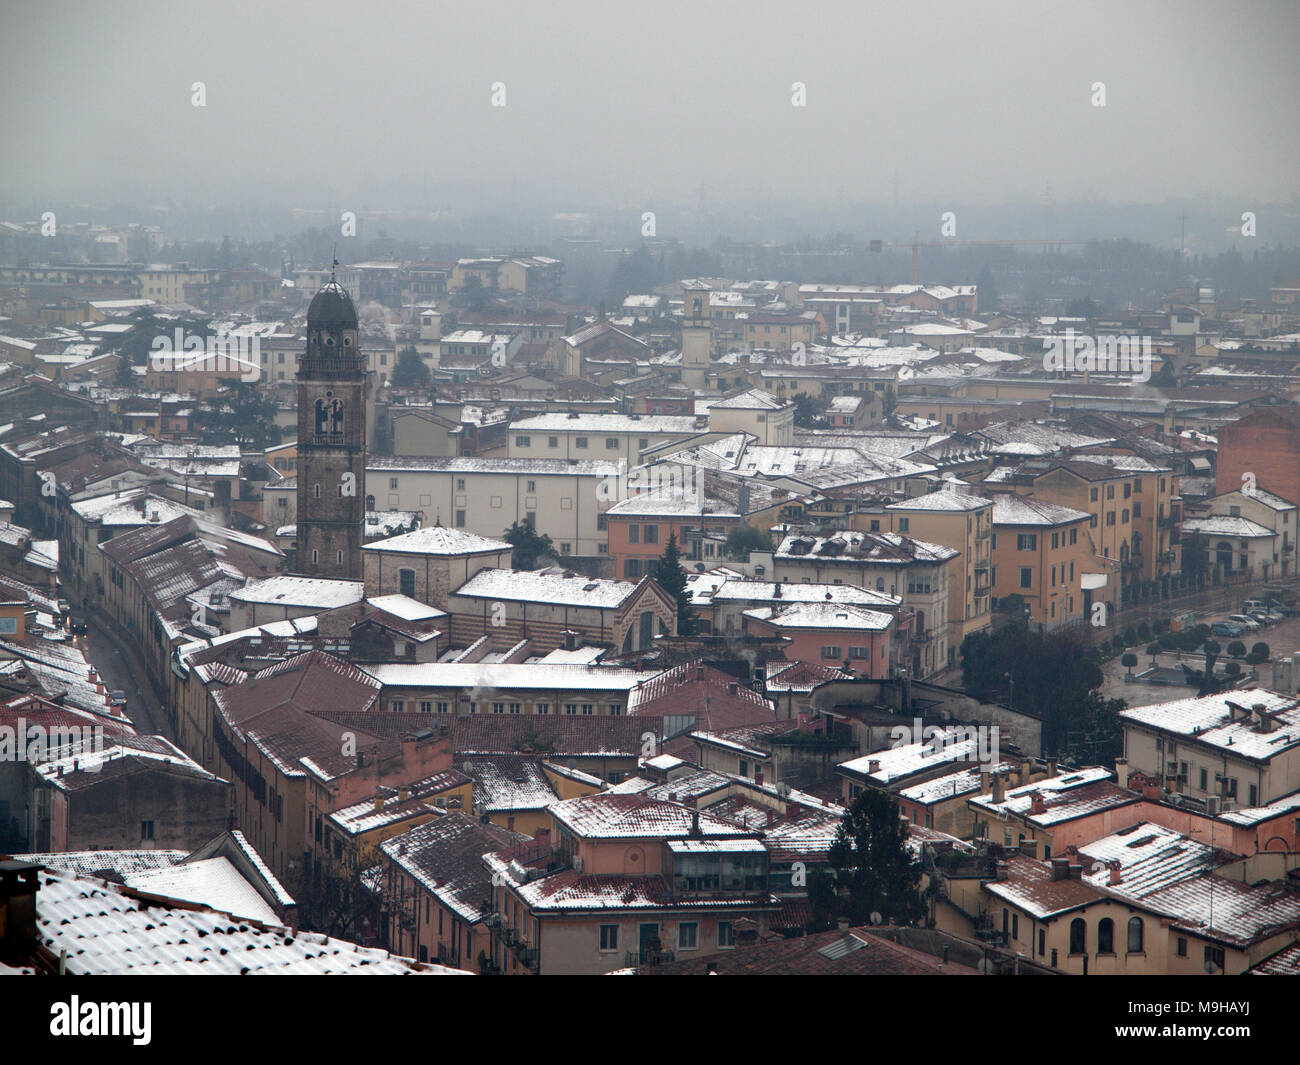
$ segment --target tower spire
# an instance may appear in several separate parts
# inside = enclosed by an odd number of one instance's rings
[[[336,283],[335,273],[340,261],[337,258],[337,242],[335,242],[334,246],[332,262],[330,283],[332,284]]]

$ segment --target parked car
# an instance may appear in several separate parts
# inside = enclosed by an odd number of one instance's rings
[[[1267,598],[1265,602],[1269,610],[1274,611],[1284,616],[1293,616],[1296,612],[1295,608],[1289,606],[1275,598]]]
[[[1263,623],[1255,618],[1244,614],[1236,614],[1228,616],[1226,620],[1230,623],[1239,625],[1250,631],[1257,631],[1263,627]]]
[[[87,631],[87,625],[85,617],[80,614],[74,613],[69,616],[68,627],[68,631],[73,634],[85,634]]]
[[[1231,638],[1239,638],[1247,631],[1244,627],[1228,621],[1220,621],[1212,624],[1210,627],[1212,635],[1225,636]]]
[[[1273,608],[1269,608],[1264,615],[1265,623],[1270,624],[1280,623],[1285,620],[1285,615]]]

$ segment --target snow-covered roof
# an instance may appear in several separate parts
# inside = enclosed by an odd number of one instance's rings
[[[501,569],[484,569],[457,589],[455,595],[501,601],[543,603],[577,607],[615,609],[621,606],[637,588],[637,583],[574,575],[516,571]]]
[[[1249,689],[1128,708],[1119,714],[1123,723],[1194,738],[1197,743],[1218,748],[1220,754],[1265,762],[1300,743],[1300,704],[1295,697],[1260,689]],[[1270,731],[1262,731],[1257,714],[1252,709],[1258,703],[1272,723]]]
[[[223,912],[148,905],[124,893],[116,885],[45,870],[39,875],[38,935],[44,947],[57,956],[66,955],[67,972],[74,975],[148,974],[152,975],[219,974],[398,974],[421,973],[459,975],[462,971],[418,962],[316,933],[292,932],[286,928],[240,919]]]
[[[127,886],[147,893],[199,904],[240,917],[273,924],[280,920],[258,892],[226,857],[219,856],[156,869],[133,872],[124,878]]]
[[[230,599],[246,603],[300,607],[315,609],[331,609],[361,602],[365,595],[364,583],[360,581],[338,580],[282,575],[249,582],[244,588],[230,593]]]
[[[363,551],[387,552],[447,556],[452,556],[506,552],[513,550],[511,545],[504,541],[483,537],[463,530],[434,525],[385,539],[363,547]]]

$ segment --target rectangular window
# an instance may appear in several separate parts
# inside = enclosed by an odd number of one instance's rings
[[[684,922],[679,924],[678,949],[692,949],[697,947],[698,927],[697,922]]]
[[[821,647],[821,658],[824,660],[839,661],[841,658],[841,648],[838,646],[828,645]]]
[[[526,448],[531,446],[531,440],[530,436],[522,435],[517,435],[516,440],[516,446],[519,447]]]
[[[505,714],[505,702],[492,702],[492,712],[495,714]]]
[[[909,532],[909,518],[899,518],[899,529],[900,533],[905,533]]]
[[[141,840],[155,840],[155,822],[152,820],[143,820],[141,823]]]
[[[590,716],[594,715],[594,704],[581,704],[581,713],[585,716]]]
[[[582,449],[587,449],[588,445],[588,437],[576,437],[574,441],[575,448]]]
[[[447,701],[438,701],[436,704],[436,712],[440,714],[445,714],[450,712],[450,703]]]
[[[619,442],[618,438],[605,438],[605,445],[608,450],[615,450],[619,448]]]
[[[509,705],[509,712],[513,715],[518,715],[522,713],[522,704],[518,702],[511,702]]]
[[[536,482],[532,480],[526,481],[526,492],[529,494],[536,494]]]
[[[1017,538],[1017,550],[1024,551],[1035,551],[1037,548],[1037,538],[1036,534],[1020,534]]]
[[[640,544],[640,526],[636,524],[629,524],[627,527],[627,542],[630,544]]]
[[[535,704],[535,710],[538,715],[549,715],[550,709],[550,704],[547,702],[539,702]]]
[[[610,952],[617,951],[618,947],[618,937],[619,927],[616,925],[600,925],[600,951],[605,952]]]
[[[465,527],[466,523],[466,512],[462,509],[455,510],[455,523],[456,527],[461,528]]]
[[[718,921],[718,947],[734,947],[733,927],[731,922],[727,921]]]
[[[1033,579],[1033,571],[1032,567],[1020,567],[1020,587],[1027,589],[1032,587]]]
[[[648,524],[644,527],[644,544],[659,544],[659,529],[658,525]]]
[[[433,705],[432,701],[421,701],[419,705],[420,712],[425,713],[432,713],[433,709]]]
[[[558,437],[554,436],[550,436],[548,439],[548,448],[554,449],[558,448]]]
[[[565,704],[565,714],[569,716],[576,716],[578,712],[578,704],[568,703],[570,704]]]

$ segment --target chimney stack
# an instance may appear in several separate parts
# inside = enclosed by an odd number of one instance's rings
[[[1031,793],[1031,802],[1030,815],[1038,815],[1046,812],[1046,807],[1044,798],[1041,792],[1035,791]]]
[[[1122,868],[1121,863],[1117,860],[1113,860],[1108,863],[1109,875],[1109,883],[1111,886],[1120,885],[1122,878]]]
[[[755,783],[760,786],[762,786],[764,782],[764,776],[761,768],[755,770]]]
[[[1127,788],[1128,784],[1129,772],[1127,759],[1122,757],[1115,760],[1116,773],[1118,785],[1122,788]]]
[[[1068,859],[1060,857],[1051,859],[1051,881],[1058,881],[1067,879],[1069,875],[1069,866]]]
[[[1001,774],[995,772],[992,776],[992,803],[999,804],[1003,802],[1005,798],[1004,782]]]

